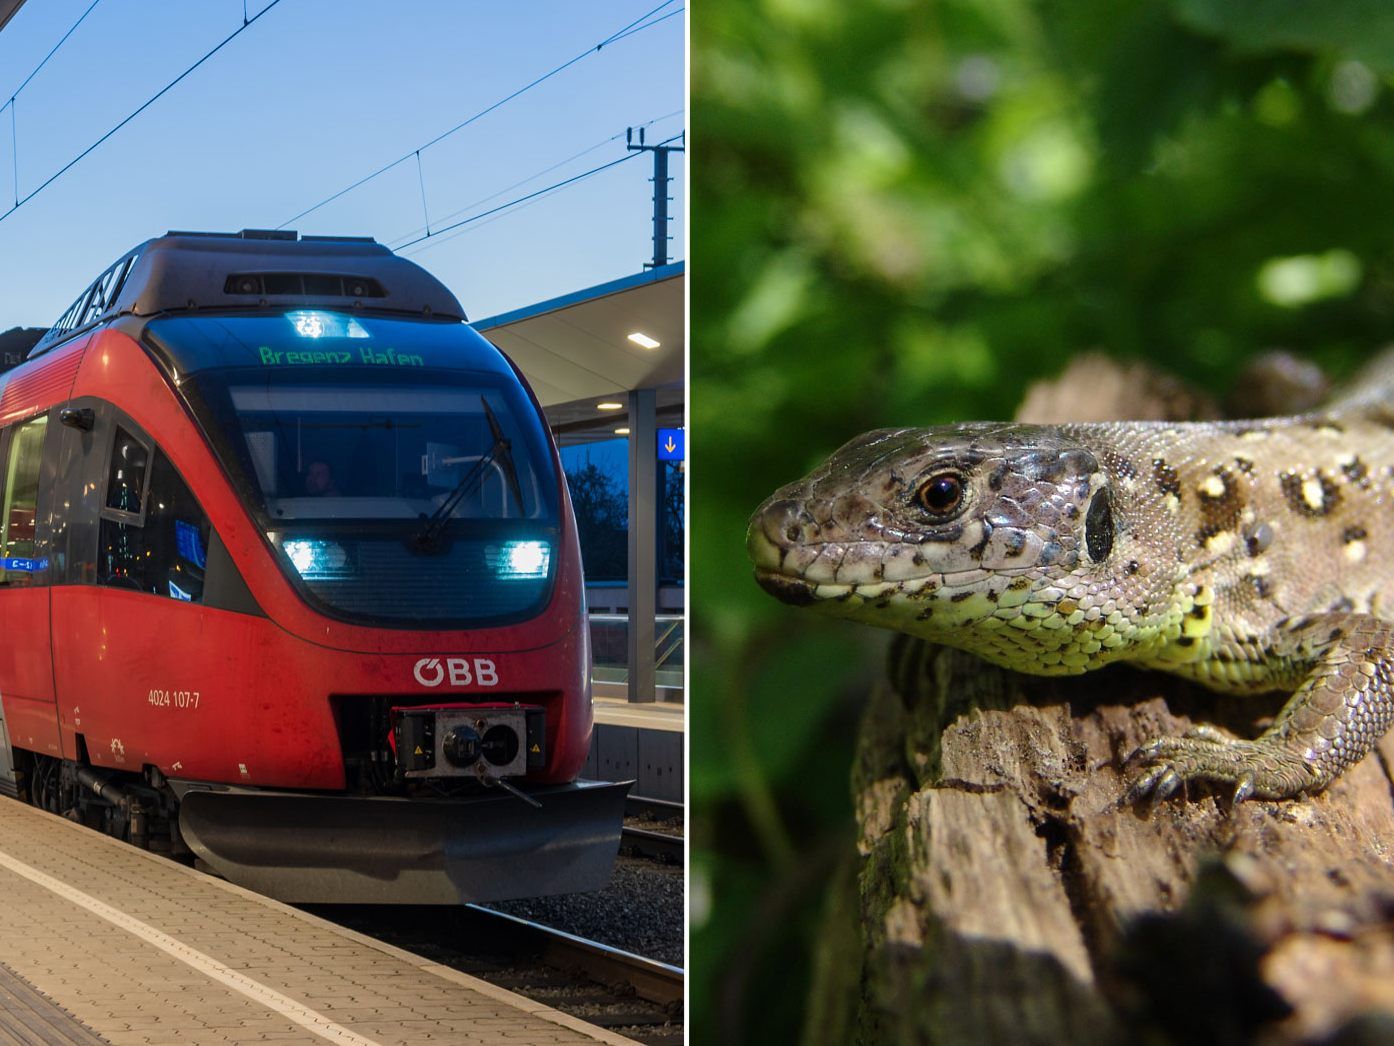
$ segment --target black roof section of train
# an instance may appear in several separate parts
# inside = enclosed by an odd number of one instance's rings
[[[140,317],[186,311],[276,309],[297,306],[335,308],[460,320],[467,318],[457,298],[435,276],[368,237],[299,236],[294,230],[244,230],[237,233],[171,232],[135,247],[99,276],[28,353],[30,359],[86,330],[125,314]]]

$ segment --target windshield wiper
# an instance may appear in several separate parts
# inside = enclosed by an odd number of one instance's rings
[[[408,545],[417,551],[428,553],[438,551],[440,536],[454,511],[465,497],[475,492],[482,484],[488,468],[496,463],[502,470],[510,491],[520,509],[522,505],[522,492],[511,450],[511,442],[504,434],[502,428],[484,396],[479,397],[494,441],[491,447],[462,478],[432,514],[424,520],[422,526],[408,540]]]

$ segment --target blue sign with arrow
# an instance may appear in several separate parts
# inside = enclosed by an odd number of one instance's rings
[[[658,453],[658,459],[662,461],[683,461],[685,454],[685,430],[680,428],[660,428],[657,433]]]

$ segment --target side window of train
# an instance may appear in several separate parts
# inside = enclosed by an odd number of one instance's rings
[[[3,513],[0,517],[0,582],[13,585],[33,584],[34,576],[45,564],[35,558],[37,506],[42,455],[48,420],[46,414],[16,426],[11,433],[6,462]]]
[[[116,430],[106,497],[106,507],[119,512],[140,514],[148,461],[149,452],[143,443],[118,426]]]
[[[99,543],[98,581],[102,584],[153,593],[186,602],[202,602],[210,527],[209,520],[166,456],[118,427],[114,438],[106,502],[102,515]]]

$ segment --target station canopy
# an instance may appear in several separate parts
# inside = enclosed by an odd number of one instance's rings
[[[0,0],[0,30],[2,30],[23,4],[25,0]]]
[[[474,327],[510,357],[523,372],[544,407],[550,424],[565,442],[608,435],[617,415],[597,411],[596,403],[608,400],[623,402],[630,390],[656,388],[660,419],[682,418],[685,349],[684,322],[685,264],[677,262],[472,323]],[[649,349],[630,337],[635,334],[659,344]]]

